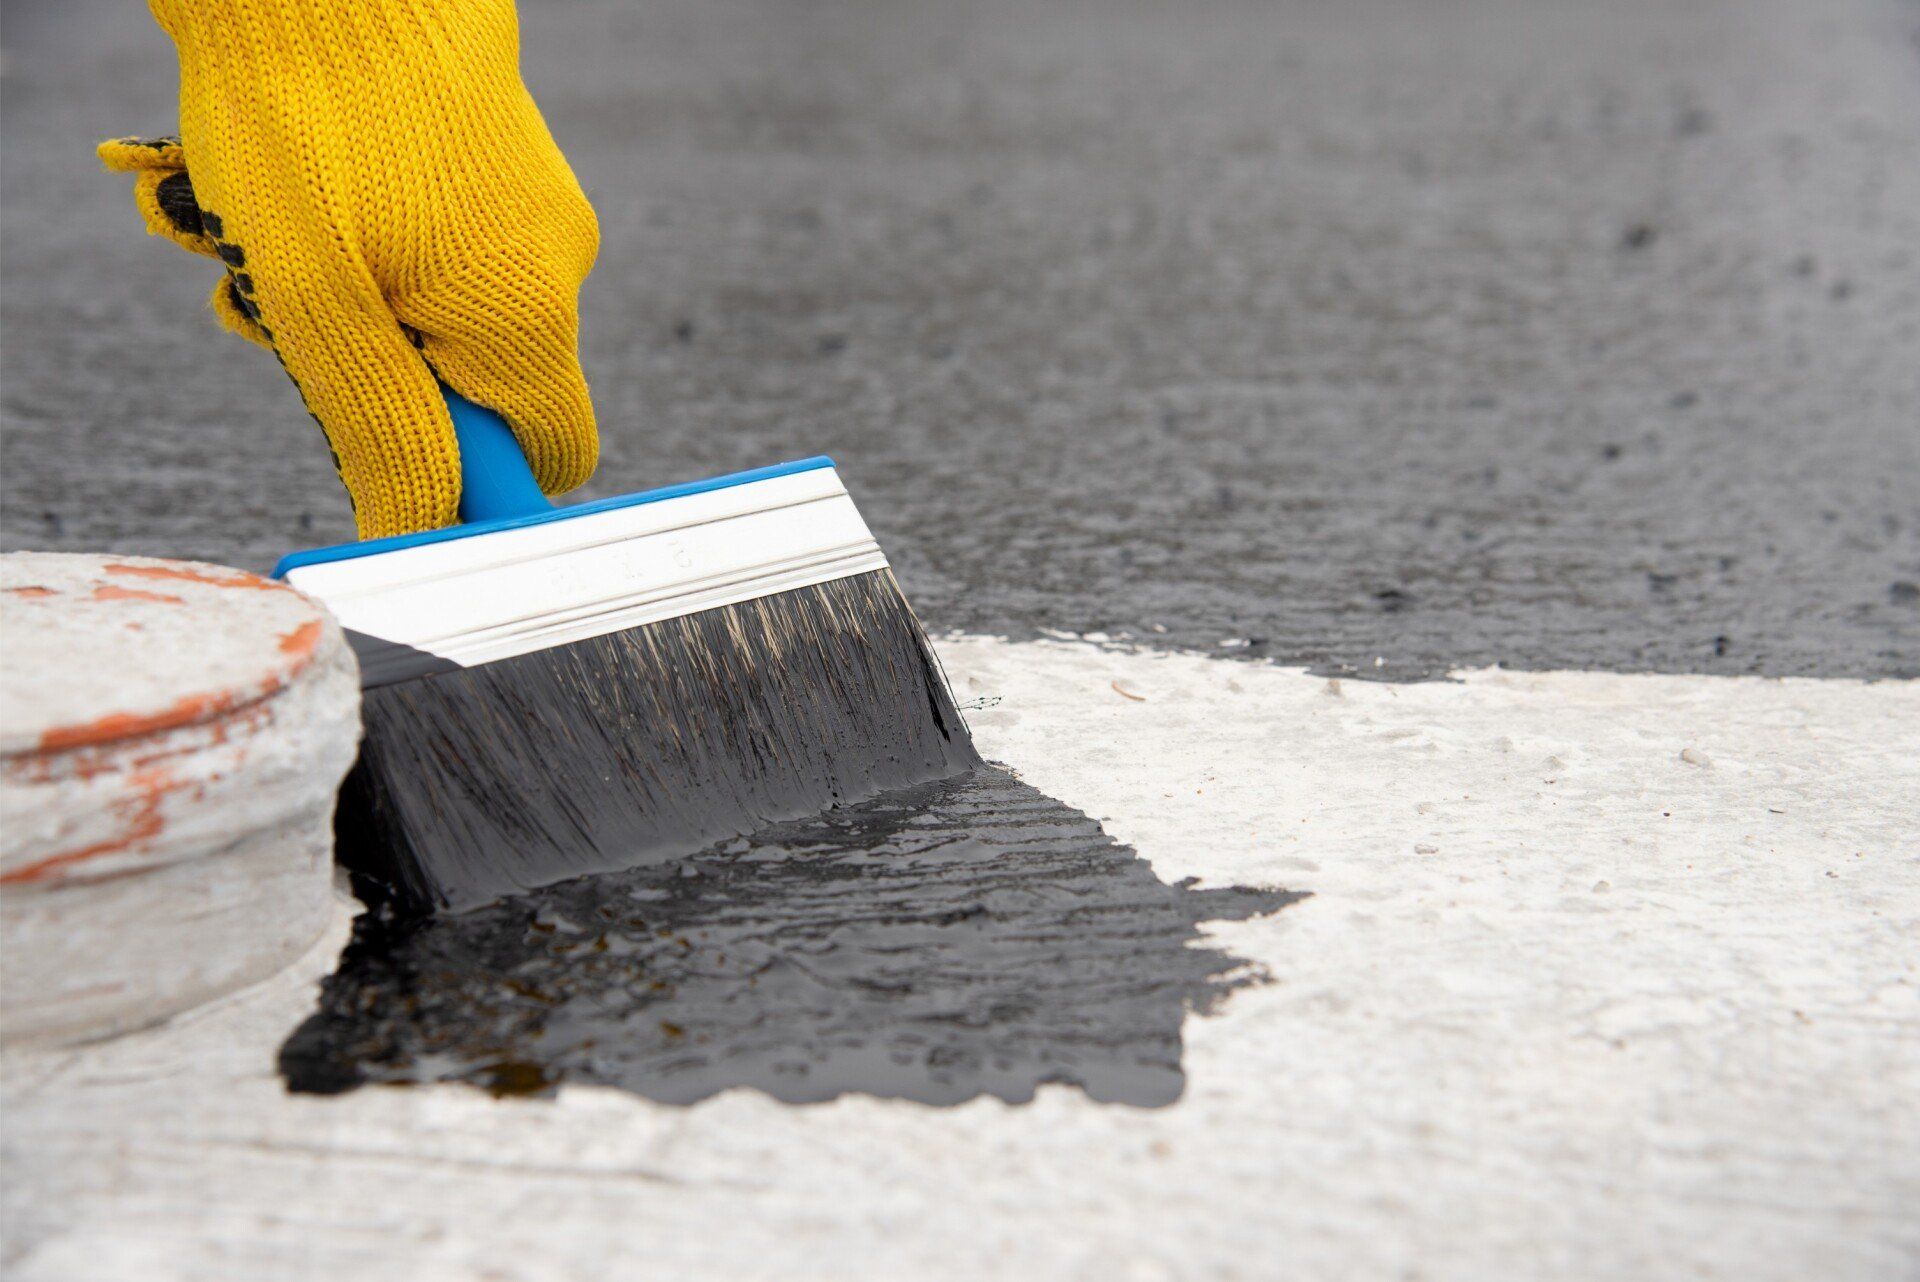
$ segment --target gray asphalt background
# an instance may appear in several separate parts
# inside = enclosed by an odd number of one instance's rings
[[[523,6],[526,73],[602,217],[604,253],[586,294],[586,355],[607,443],[594,496],[821,452],[835,454],[929,624],[1022,636],[1047,627],[1405,678],[1469,664],[1863,676],[1920,675],[1920,9],[1909,0],[1021,0],[543,0]],[[123,178],[100,173],[90,149],[100,136],[173,127],[171,47],[132,0],[8,0],[0,33],[0,317],[4,323],[4,547],[139,551],[266,567],[285,549],[350,538],[346,508],[313,427],[270,357],[217,333],[204,307],[212,269],[141,233]]]

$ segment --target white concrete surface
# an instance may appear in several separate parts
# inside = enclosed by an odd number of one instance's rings
[[[267,984],[154,1030],[78,1051],[4,1058],[6,1274],[19,1280],[761,1278],[1907,1279],[1920,1263],[1920,930],[1920,685],[1475,671],[1448,685],[1337,685],[1293,671],[1057,644],[955,639],[942,647],[962,698],[999,701],[972,713],[982,746],[1039,787],[1092,812],[1169,878],[1281,883],[1315,894],[1271,918],[1216,927],[1215,935],[1273,979],[1187,1024],[1186,1098],[1160,1111],[1098,1106],[1062,1088],[1023,1108],[983,1100],[950,1111],[862,1098],[796,1108],[737,1091],[684,1111],[601,1089],[565,1089],[556,1101],[496,1101],[467,1088],[370,1089],[336,1098],[287,1097],[272,1058],[346,934],[345,903],[322,945]]]
[[[26,553],[0,557],[0,983],[0,1042],[85,1040],[152,1023],[186,1006],[261,979],[303,952],[324,927],[330,903],[332,797],[354,754],[359,732],[357,675],[340,630],[314,602],[278,584],[227,567],[130,557]]]

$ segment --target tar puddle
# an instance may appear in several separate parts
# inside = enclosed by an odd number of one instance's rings
[[[732,841],[672,864],[577,879],[470,912],[408,924],[364,913],[336,972],[325,981],[319,1008],[282,1047],[281,1068],[292,1090],[328,1093],[376,1083],[466,1082],[503,1094],[543,1093],[568,1080],[618,1087],[664,1103],[687,1104],[740,1085],[798,1104],[855,1092],[948,1106],[983,1094],[1023,1103],[1044,1083],[1072,1083],[1096,1101],[1160,1107],[1182,1094],[1182,1021],[1261,975],[1228,954],[1199,942],[1199,923],[1267,915],[1304,896],[1291,891],[1168,884],[1090,819],[996,769],[982,769]]]

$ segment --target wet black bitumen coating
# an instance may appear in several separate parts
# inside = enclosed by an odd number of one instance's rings
[[[364,690],[362,747],[337,809],[338,860],[355,873],[362,897],[418,911],[474,907],[508,893],[579,875],[683,857],[718,839],[973,768],[980,762],[936,659],[889,571],[883,569],[463,669]]]
[[[984,1094],[1022,1103],[1043,1083],[1070,1083],[1098,1101],[1162,1107],[1182,1094],[1182,1021],[1260,976],[1219,949],[1198,944],[1201,923],[1270,914],[1302,896],[1288,891],[1170,885],[1088,818],[992,767],[730,841],[675,864],[566,882],[480,910],[411,924],[365,914],[315,1013],[284,1045],[280,1065],[292,1090],[331,1093],[370,1083],[463,1081],[504,1094],[542,1093],[564,1082],[611,1085],[669,1104],[689,1104],[731,1087],[750,1087],[798,1104],[856,1092],[947,1106]]]
[[[529,80],[601,214],[604,249],[586,294],[585,353],[607,441],[596,496],[827,451],[835,456],[929,626],[1023,635],[1048,627],[1394,677],[1472,665],[1864,676],[1920,673],[1920,252],[1911,25],[1894,6],[1806,6],[1473,0],[1451,5],[1145,0],[1102,7],[986,0],[903,6],[868,0],[581,0],[522,13]],[[199,556],[254,567],[351,532],[324,448],[271,358],[214,330],[208,266],[141,234],[123,180],[97,172],[97,138],[174,125],[172,51],[139,7],[107,0],[8,0],[3,154],[4,545]]]

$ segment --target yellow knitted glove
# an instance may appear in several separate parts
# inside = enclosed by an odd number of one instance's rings
[[[109,168],[137,173],[135,196],[150,230],[225,262],[228,272],[212,301],[226,327],[275,349],[329,439],[363,539],[435,528],[454,522],[459,494],[458,446],[434,376],[508,420],[546,493],[557,494],[585,482],[596,464],[598,444],[590,398],[577,356],[577,295],[599,247],[596,217],[519,77],[517,18],[511,0],[150,0],[179,51],[182,89],[180,139],[115,139],[99,149]]]

